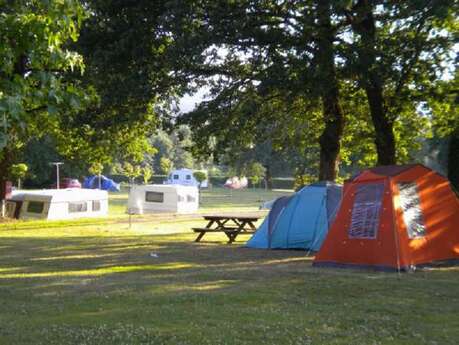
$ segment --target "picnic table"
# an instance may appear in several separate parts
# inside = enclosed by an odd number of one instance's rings
[[[242,233],[254,233],[256,230],[254,223],[260,219],[260,216],[256,215],[230,214],[222,214],[218,215],[204,215],[203,218],[208,222],[206,226],[201,228],[198,227],[192,228],[194,232],[198,233],[198,235],[194,242],[199,242],[207,232],[224,232],[228,238],[228,243],[234,242],[237,236]]]

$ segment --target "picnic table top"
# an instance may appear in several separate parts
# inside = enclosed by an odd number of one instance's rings
[[[232,219],[251,220],[255,220],[255,221],[263,217],[263,215],[252,214],[234,213],[223,213],[221,214],[205,214],[204,213],[203,218],[207,220],[219,220]]]

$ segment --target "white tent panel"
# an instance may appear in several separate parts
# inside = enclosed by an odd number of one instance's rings
[[[197,187],[177,185],[133,185],[130,190],[128,202],[128,213],[135,214],[139,214],[160,212],[183,213],[192,213],[197,211],[199,206],[199,192]]]

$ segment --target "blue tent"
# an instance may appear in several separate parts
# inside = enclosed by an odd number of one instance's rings
[[[83,188],[94,189],[98,189],[100,185],[100,189],[110,191],[120,191],[120,185],[103,175],[100,175],[100,183],[99,182],[99,176],[95,175],[87,177],[86,177],[83,183]]]
[[[273,249],[278,248],[291,248],[306,249],[315,251],[319,250],[326,236],[329,226],[333,220],[340,203],[342,191],[341,186],[331,182],[318,182],[305,187],[291,196],[287,197],[281,197],[275,201],[270,212],[257,231],[247,243],[246,246],[252,248],[269,248]]]

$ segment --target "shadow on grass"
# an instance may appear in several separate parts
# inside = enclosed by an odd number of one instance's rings
[[[211,290],[228,288],[256,280],[265,279],[277,274],[294,274],[296,269],[303,269],[305,265],[310,265],[311,257],[306,257],[306,252],[296,251],[271,251],[247,249],[237,245],[223,245],[219,243],[193,243],[194,234],[180,236],[186,240],[178,241],[169,241],[163,236],[107,238],[93,237],[81,237],[60,239],[22,238],[2,238],[3,246],[0,256],[0,282],[21,290],[39,289],[51,293],[58,287],[57,293],[73,293],[77,290],[89,292],[94,288],[106,291],[113,289],[138,289],[142,286],[154,286],[157,291],[164,287],[163,293],[191,290]]]
[[[169,236],[75,237],[55,238],[21,237],[3,237],[0,255],[0,300],[2,304],[0,334],[13,343],[29,344],[40,338],[43,344],[132,344],[137,343],[166,344],[257,344],[267,336],[266,344],[313,343],[305,340],[305,334],[316,343],[339,344],[356,343],[370,336],[380,345],[389,337],[404,337],[409,340],[417,334],[431,338],[433,319],[435,336],[443,344],[448,344],[448,339],[454,339],[458,303],[457,294],[459,272],[428,272],[426,276],[417,274],[405,275],[399,280],[395,274],[316,269],[311,267],[311,258],[301,251],[243,249],[241,242],[231,245],[220,243],[193,243],[194,233]],[[431,321],[427,329],[408,331],[406,326],[423,325]],[[225,241],[224,236],[214,236],[218,240]],[[445,334],[445,322],[450,323]]]

